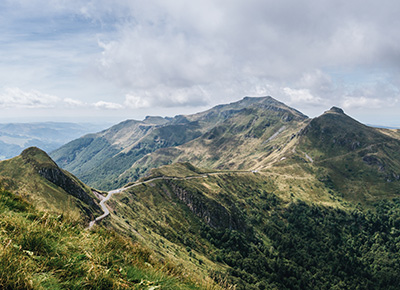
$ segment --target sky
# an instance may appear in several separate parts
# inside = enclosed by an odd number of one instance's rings
[[[148,115],[170,116],[199,112],[218,104],[234,102],[246,96],[271,96],[311,117],[318,116],[333,106],[341,107],[349,115],[364,123],[400,127],[400,4],[398,0],[371,0],[297,0],[200,0],[187,1],[179,0],[85,0],[1,0],[0,7],[0,122],[68,121],[85,122],[118,122],[127,119],[142,119]]]

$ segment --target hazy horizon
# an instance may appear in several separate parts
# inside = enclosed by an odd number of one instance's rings
[[[182,112],[177,114],[166,115],[146,114],[139,114],[135,117],[127,117],[127,118],[115,116],[107,116],[107,118],[101,118],[95,117],[80,119],[78,119],[72,116],[68,118],[64,117],[55,117],[51,118],[47,117],[26,117],[10,118],[3,121],[0,116],[0,124],[9,124],[13,123],[22,124],[47,123],[60,123],[89,124],[94,124],[105,127],[104,129],[125,121],[128,120],[136,120],[140,121],[144,120],[148,116],[159,116],[164,118],[169,117],[174,117],[178,115],[186,115],[195,114],[209,109],[212,107],[205,107],[197,110],[192,108],[183,108]],[[400,129],[400,123],[394,123],[396,122],[388,123],[370,123],[367,121],[360,120],[353,116],[349,115],[349,116],[366,125],[371,126],[386,128],[396,129]],[[301,111],[303,113],[309,117],[314,118],[319,116],[323,114],[323,113],[330,108],[326,108],[319,114],[314,116],[310,116]],[[175,112],[176,108],[170,111]],[[223,103],[215,105],[223,105]],[[298,110],[295,106],[294,109]],[[345,111],[346,115],[348,113]]]

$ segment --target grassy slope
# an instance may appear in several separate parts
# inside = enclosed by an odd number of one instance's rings
[[[115,195],[110,203],[113,210],[112,217],[105,222],[111,227],[131,238],[141,240],[163,257],[181,265],[190,273],[194,272],[197,278],[213,277],[217,280],[237,285],[237,289],[328,289],[334,287],[351,289],[358,286],[366,290],[374,285],[375,289],[396,289],[400,268],[396,243],[400,233],[393,228],[395,221],[399,218],[400,202],[375,207],[378,214],[369,212],[343,198],[314,176],[311,167],[307,173],[300,164],[280,164],[277,170],[268,170],[256,173],[248,172],[224,172],[208,173],[187,164],[173,164],[154,171],[155,176],[175,174],[180,177],[155,180],[132,188],[125,192]],[[385,236],[384,240],[375,239],[381,235]],[[186,175],[192,177],[187,180],[181,178]]]
[[[310,202],[317,202],[321,205],[343,208],[343,201],[332,196],[321,182],[309,175],[293,176],[289,174],[284,177],[279,174],[264,172],[255,173],[249,172],[217,172],[213,173],[208,170],[203,170],[186,163],[182,165],[178,163],[153,170],[152,177],[165,176],[175,176],[179,179],[156,180],[130,189],[126,192],[114,196],[113,200],[109,203],[114,210],[111,219],[106,222],[123,234],[143,241],[165,258],[181,264],[200,279],[204,279],[217,273],[221,273],[222,281],[226,274],[227,265],[215,259],[220,251],[213,243],[201,236],[205,226],[209,225],[222,230],[229,228],[251,233],[255,219],[260,226],[267,221],[274,211],[273,205],[278,199],[287,204],[300,199]],[[189,193],[186,201],[176,193],[181,189]],[[269,237],[261,233],[259,237],[266,245],[270,244]],[[183,180],[186,175],[192,179]],[[253,221],[247,217],[254,217]],[[313,187],[311,191],[306,190]]]
[[[197,285],[189,278],[183,276],[182,270],[167,261],[162,263],[156,259],[153,252],[139,244],[99,227],[92,231],[85,230],[78,224],[65,217],[41,212],[10,192],[0,190],[0,289],[7,289],[151,289],[207,289],[207,284]],[[208,289],[216,289],[210,283]]]
[[[198,127],[195,122],[190,124],[185,123],[185,120],[174,120],[153,117],[149,117],[142,121],[137,121],[129,120],[116,125],[102,132],[85,136],[69,143],[50,154],[59,165],[78,176],[80,179],[94,187],[107,189],[111,189],[116,186],[113,182],[118,176],[132,165],[136,161],[148,153],[163,147],[175,146],[199,136]],[[186,124],[179,124],[179,121],[183,122]]]
[[[400,129],[391,129],[377,128],[377,130],[393,138],[398,139],[400,140]]]
[[[69,194],[63,189],[38,174],[38,168],[51,168],[57,166],[42,150],[31,150],[27,149],[28,154],[34,154],[24,157],[21,155],[9,160],[0,162],[0,185],[4,188],[15,191],[21,196],[34,204],[38,209],[65,214],[75,219],[79,219],[83,217],[88,220],[87,212],[91,212],[94,214],[99,214],[81,201]],[[84,184],[68,172],[64,171],[65,175],[76,182],[88,195],[92,195],[91,189]],[[88,211],[83,211],[85,209]]]
[[[382,198],[391,198],[397,196],[400,192],[400,183],[399,179],[400,169],[400,140],[392,137],[396,135],[396,131],[378,129],[366,126],[337,111],[329,111],[318,118],[314,119],[304,131],[297,148],[297,158],[304,161],[305,167],[309,167],[316,176],[330,188],[336,191],[340,196],[357,203],[370,204]],[[305,157],[305,153],[312,159],[313,163]]]
[[[149,169],[177,162],[189,162],[199,167],[223,170],[260,170],[281,159],[285,151],[290,150],[293,143],[292,139],[308,122],[306,117],[282,104],[268,98],[259,100],[260,99],[248,99],[256,103],[243,105],[238,108],[236,103],[229,105],[218,107],[206,112],[192,116],[200,123],[206,120],[213,124],[203,135],[180,146],[160,149],[136,161],[129,170],[120,176],[117,184],[121,186],[125,183],[132,181],[147,173]]]
[[[187,206],[183,204],[171,191],[171,183],[159,180],[130,189],[128,193],[115,195],[115,197],[110,203],[111,207],[115,210],[112,214],[112,218],[108,221],[117,231],[134,238],[141,240],[161,255],[163,259],[168,259],[174,261],[174,263],[182,265],[188,275],[194,276],[198,280],[207,280],[213,271],[222,271],[227,267],[214,261],[216,250],[209,242],[199,238],[199,233],[203,223],[197,216],[193,215]],[[213,206],[212,198],[208,197],[200,196],[200,202]],[[172,181],[178,185],[181,181]],[[190,176],[196,175],[193,171]]]

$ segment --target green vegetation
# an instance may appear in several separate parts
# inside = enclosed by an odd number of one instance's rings
[[[209,239],[221,251],[217,255],[217,259],[226,263],[233,268],[227,271],[230,275],[228,281],[238,285],[238,289],[269,289],[268,287],[280,289],[397,289],[400,282],[399,275],[400,271],[399,248],[400,233],[395,225],[400,217],[400,199],[389,202],[382,202],[376,206],[377,213],[365,212],[357,210],[351,212],[330,208],[311,206],[301,202],[292,203],[288,208],[275,207],[274,213],[266,223],[261,226],[260,234],[265,234],[269,239],[269,244],[264,243],[256,236],[246,236],[237,231],[223,230],[218,231],[206,226],[202,232],[202,236]]]
[[[142,179],[144,180],[153,178],[158,177],[169,177],[167,176],[173,177],[184,178],[192,176],[198,176],[204,174],[213,172],[213,171],[193,166],[191,163],[185,162],[176,163],[166,166],[162,166],[151,170],[151,174],[147,177]]]
[[[214,278],[216,282],[224,281],[241,289],[398,289],[400,275],[400,233],[398,229],[400,218],[400,199],[384,200],[371,206],[373,210],[362,209],[361,205],[343,207],[344,201],[337,200],[335,207],[306,203],[296,198],[298,194],[296,187],[291,189],[295,195],[289,201],[269,175],[249,173],[220,173],[203,177],[188,179],[172,179],[158,180],[130,189],[128,193],[117,195],[112,205],[115,211],[110,222],[113,227],[124,234],[143,239],[152,248],[171,260],[182,261],[187,269],[194,269]],[[333,194],[326,190],[327,199]]]
[[[340,108],[334,108],[311,120],[299,112],[269,97],[263,98],[246,98],[239,102],[219,106],[198,114],[167,119],[147,118],[143,121],[126,121],[102,132],[73,141],[54,153],[58,163],[68,166],[87,181],[107,190],[127,186],[126,190],[116,193],[107,203],[112,213],[91,231],[84,231],[75,220],[97,214],[90,190],[74,176],[60,169],[45,153],[35,149],[27,150],[20,157],[0,163],[0,183],[40,207],[41,201],[59,213],[76,213],[73,218],[38,212],[15,196],[3,191],[3,217],[0,223],[4,261],[5,273],[17,287],[50,288],[95,288],[180,289],[195,289],[203,287],[210,289],[396,289],[400,283],[400,131],[368,127],[350,118]],[[21,262],[23,267],[6,266]],[[70,189],[77,187],[83,196]]]
[[[312,120],[309,125],[305,128],[297,149],[303,159],[306,152],[313,160],[313,165],[304,165],[313,168],[315,175],[329,187],[337,192],[347,200],[357,203],[371,204],[385,197],[394,198],[400,193],[400,140],[381,130],[363,125],[341,112],[331,110],[319,117]]]
[[[0,289],[7,289],[172,289],[205,289],[207,285],[197,285],[188,278],[184,278],[181,269],[166,261],[163,263],[157,260],[152,252],[139,244],[120,236],[112,231],[97,226],[93,231],[85,230],[82,226],[62,215],[54,215],[38,211],[34,207],[8,191],[0,190]],[[215,289],[209,284],[209,289]]]
[[[74,176],[67,172],[60,169],[48,155],[43,151],[35,147],[31,147],[23,151],[21,155],[9,160],[0,161],[0,186],[16,192],[33,204],[39,209],[59,213],[65,214],[75,219],[87,219],[96,214],[100,213],[100,209],[95,203],[95,198],[91,192],[91,189],[84,184]]]

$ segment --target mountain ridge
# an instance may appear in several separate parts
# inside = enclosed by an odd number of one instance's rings
[[[88,220],[101,211],[96,198],[92,193],[91,189],[70,173],[62,169],[43,151],[36,147],[31,147],[24,150],[19,156],[6,160],[0,162],[0,186],[8,190],[16,191],[23,197],[40,209],[69,215],[75,219]]]
[[[246,97],[239,101],[213,107],[208,110],[191,115],[179,115],[172,118],[164,118],[156,117],[158,124],[154,124],[150,117],[146,118],[150,122],[145,126],[142,121],[126,121],[97,134],[108,135],[118,141],[123,132],[129,131],[130,143],[119,148],[107,146],[99,148],[88,162],[81,162],[82,170],[78,171],[72,167],[66,167],[92,186],[108,190],[120,187],[149,174],[152,168],[179,162],[188,162],[195,166],[213,170],[279,171],[285,169],[295,175],[300,175],[309,170],[328,186],[334,186],[341,192],[355,192],[348,198],[369,203],[379,196],[379,186],[385,187],[385,192],[394,196],[398,187],[398,177],[400,173],[400,164],[396,148],[400,148],[400,131],[368,127],[347,115],[341,108],[333,107],[316,118],[309,118],[300,112],[270,97],[251,98]],[[61,163],[57,156],[60,151],[52,153],[57,163]],[[99,143],[101,139],[91,135],[94,141]],[[134,130],[125,124],[132,124],[136,126]],[[341,184],[340,180],[346,180],[348,185]],[[89,166],[93,160],[97,162],[95,166]],[[97,146],[87,146],[92,150]],[[102,156],[102,150],[108,152]],[[76,140],[81,143],[84,138]],[[358,186],[350,186],[354,182]]]
[[[271,122],[278,127],[277,123],[285,123],[274,131],[270,129],[272,135],[286,123],[307,121],[308,117],[296,110],[287,106],[271,97],[251,98],[247,97],[242,100],[225,105],[218,105],[206,111],[191,115],[179,115],[165,121],[161,124],[147,124],[145,129],[142,121],[126,121],[112,127],[105,131],[76,140],[51,153],[52,158],[62,167],[70,171],[91,185],[108,189],[118,186],[122,186],[124,182],[132,181],[132,179],[121,175],[130,170],[135,163],[148,154],[160,149],[169,152],[178,146],[186,144],[204,135],[204,139],[212,140],[214,135],[223,135],[224,125],[231,120],[229,125],[232,129],[228,133],[231,137],[239,132],[248,131],[249,137],[262,135],[265,127],[269,127]],[[130,142],[118,147],[102,137],[108,134],[117,140],[118,130],[122,131],[125,127],[129,132]],[[134,122],[140,125],[135,128],[126,126],[127,122]],[[143,175],[147,170],[140,173],[140,169],[132,174],[137,178]],[[105,182],[105,177],[112,175],[113,182]],[[232,123],[235,118],[242,123],[240,127]],[[264,115],[261,119],[257,120],[260,114]],[[224,140],[223,136],[219,140],[220,144]],[[274,116],[269,119],[268,113]],[[76,150],[80,150],[81,153],[76,154]],[[123,136],[125,141],[128,135]],[[215,139],[214,144],[218,145]]]

